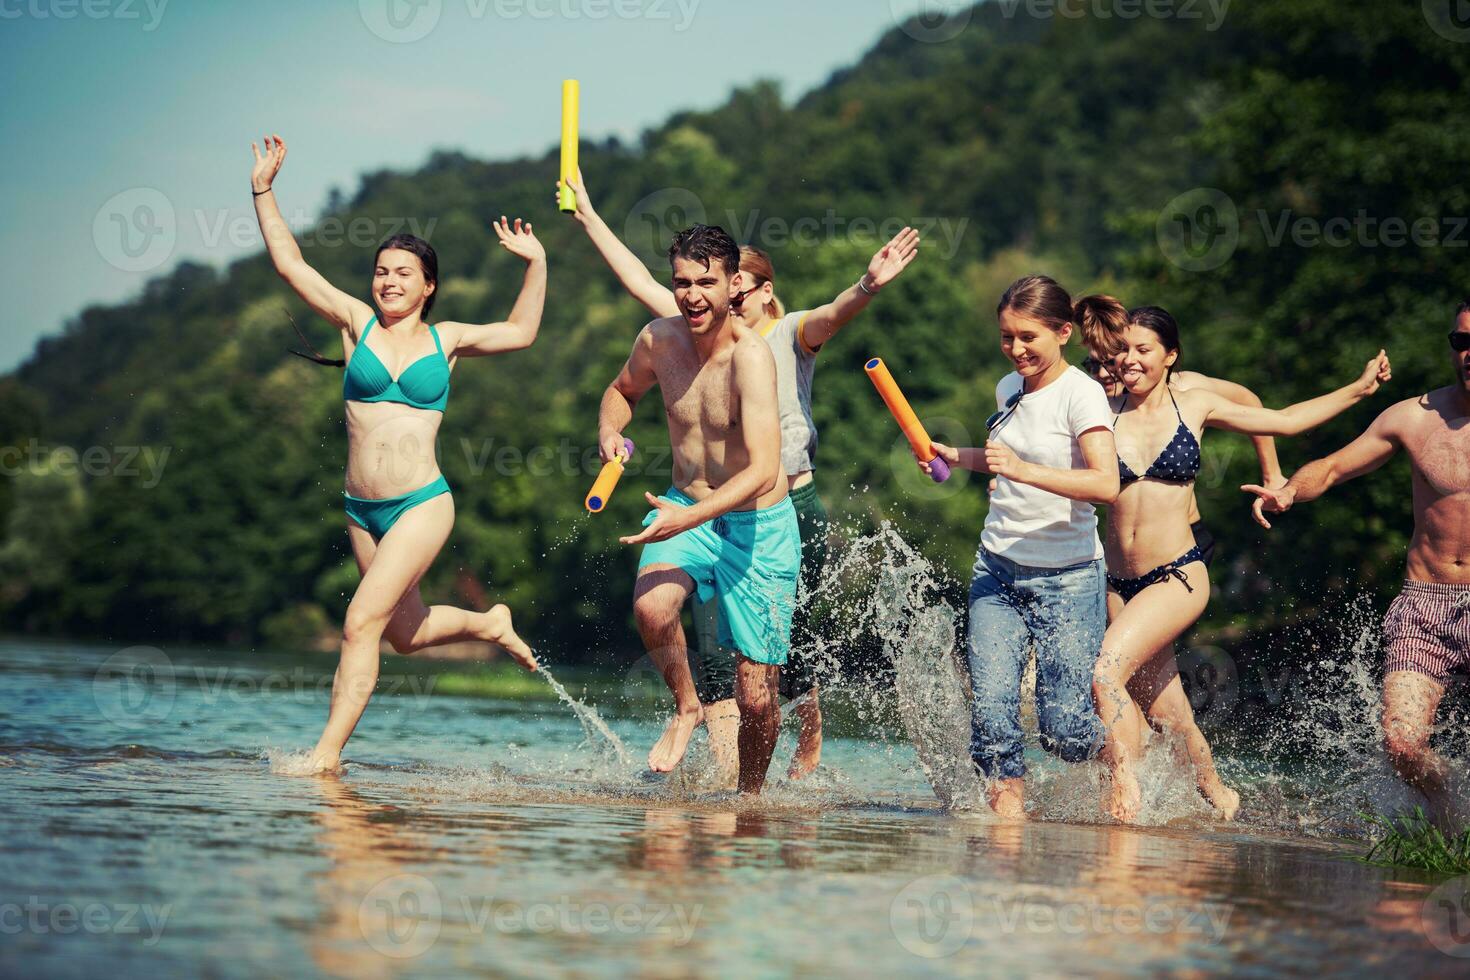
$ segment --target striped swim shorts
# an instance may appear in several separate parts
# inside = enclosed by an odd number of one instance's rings
[[[1385,672],[1410,671],[1426,675],[1443,685],[1448,685],[1452,673],[1463,673],[1470,669],[1470,586],[1405,581],[1402,592],[1391,604],[1385,617],[1383,631],[1386,651]]]

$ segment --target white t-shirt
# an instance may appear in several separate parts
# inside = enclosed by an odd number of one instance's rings
[[[1100,558],[1103,553],[1093,506],[999,476],[980,543],[989,551],[1021,565],[1059,569]],[[1007,420],[999,426],[993,438],[1027,462],[1058,469],[1078,469],[1086,467],[1077,437],[1097,427],[1112,429],[1114,418],[1102,386],[1075,367],[1070,367],[1057,380],[1035,392],[1024,394]],[[1012,372],[997,384],[997,408],[1004,412],[1007,400],[1023,387],[1021,375]]]

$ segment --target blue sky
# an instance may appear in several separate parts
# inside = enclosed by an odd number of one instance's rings
[[[200,0],[0,0],[0,78],[6,92],[3,117],[10,162],[0,190],[0,252],[8,272],[10,301],[0,339],[0,372],[11,370],[87,303],[123,300],[183,258],[221,264],[259,249],[248,192],[249,142],[269,130],[285,135],[291,150],[279,187],[286,216],[317,214],[333,185],[352,193],[363,171],[419,166],[433,149],[454,148],[487,160],[544,151],[558,141],[560,79],[582,79],[584,137],[634,136],[678,109],[717,106],[734,86],[758,77],[776,78],[792,100],[860,56],[882,33],[913,12],[962,7],[960,0],[262,0],[246,4]],[[672,84],[696,64],[698,83]]]

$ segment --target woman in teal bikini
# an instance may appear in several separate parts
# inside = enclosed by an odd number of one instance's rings
[[[528,263],[523,287],[507,322],[487,324],[425,323],[437,286],[437,257],[427,242],[410,235],[397,235],[378,246],[371,289],[376,309],[333,286],[306,263],[270,191],[287,153],[283,140],[267,136],[264,156],[253,143],[252,191],[261,230],[276,271],[311,308],[341,330],[346,360],[344,387],[349,445],[345,495],[348,533],[362,579],[348,607],[327,724],[310,758],[312,771],[337,769],[341,751],[361,716],[377,681],[380,644],[385,637],[400,654],[454,641],[477,640],[498,644],[527,669],[536,669],[531,649],[515,634],[509,609],[501,604],[481,613],[447,606],[425,607],[417,586],[449,536],[454,520],[454,502],[435,458],[436,439],[449,393],[450,373],[457,359],[524,349],[535,340],[542,315],[547,278],[545,252],[528,223],[502,219],[493,226],[502,246]]]

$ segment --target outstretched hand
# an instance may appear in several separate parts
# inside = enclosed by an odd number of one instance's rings
[[[867,277],[872,288],[880,289],[898,277],[917,256],[921,238],[918,231],[910,227],[905,227],[873,256],[867,271]]]
[[[1380,350],[1377,356],[1368,362],[1358,381],[1365,396],[1370,396],[1376,393],[1379,387],[1391,379],[1391,366],[1389,358],[1385,350]]]
[[[263,156],[256,143],[252,142],[251,147],[254,158],[254,163],[251,176],[252,191],[262,193],[269,190],[284,161],[287,151],[286,145],[279,135],[264,137],[265,154]]]
[[[530,222],[524,222],[519,218],[515,219],[513,227],[503,214],[499,220],[493,223],[493,228],[503,247],[510,252],[528,262],[546,259],[546,254],[543,246],[535,236]]]
[[[1241,490],[1256,495],[1252,508],[1253,517],[1260,526],[1269,530],[1272,525],[1265,517],[1265,513],[1283,513],[1291,508],[1295,500],[1296,491],[1288,484],[1275,490],[1259,485],[1242,485]]]
[[[620,543],[627,545],[639,545],[666,540],[688,529],[683,516],[690,508],[672,502],[645,492],[646,499],[657,511],[656,518],[637,535],[633,536],[620,537]]]

